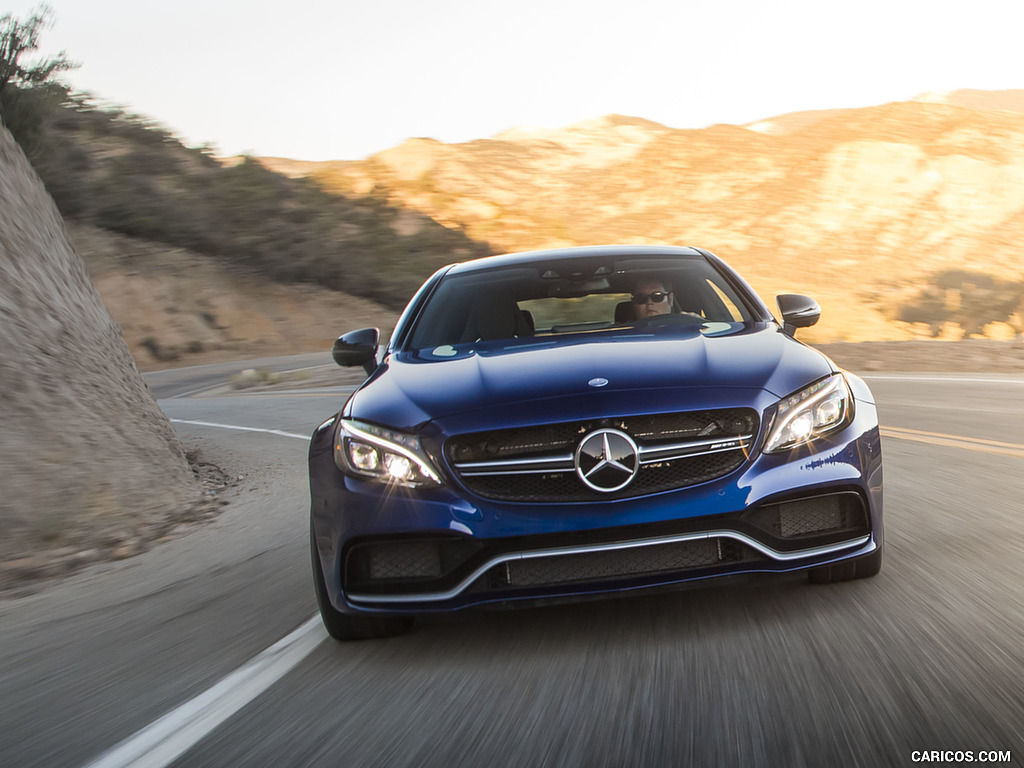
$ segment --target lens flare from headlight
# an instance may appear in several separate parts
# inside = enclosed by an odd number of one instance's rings
[[[335,463],[342,471],[366,478],[407,487],[435,487],[442,484],[440,476],[420,444],[418,437],[362,422],[342,418],[337,429],[334,450]]]
[[[764,449],[764,453],[775,453],[815,440],[846,425],[852,412],[852,398],[844,377],[837,373],[779,401],[774,421]]]

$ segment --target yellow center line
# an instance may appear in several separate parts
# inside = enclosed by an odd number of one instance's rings
[[[894,427],[883,426],[879,429],[883,437],[906,440],[947,447],[951,447],[1019,458],[1024,458],[1024,444],[1009,443],[976,438]]]

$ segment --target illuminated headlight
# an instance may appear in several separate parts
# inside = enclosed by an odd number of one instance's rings
[[[783,399],[778,404],[774,420],[764,449],[765,453],[779,452],[803,443],[807,443],[842,427],[848,423],[851,412],[851,396],[843,376],[838,374],[813,384],[797,393]]]
[[[417,437],[370,424],[352,420],[341,420],[337,431],[334,448],[334,456],[337,466],[344,471],[360,476],[407,487],[434,487],[442,484],[440,476],[422,447]]]

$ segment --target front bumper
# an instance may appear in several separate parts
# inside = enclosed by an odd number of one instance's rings
[[[310,450],[312,525],[331,603],[342,613],[407,614],[444,611],[489,604],[577,597],[668,586],[700,579],[745,573],[795,571],[869,555],[882,544],[882,478],[880,440],[873,405],[861,402],[854,423],[835,435],[785,455],[758,455],[728,476],[696,486],[634,498],[590,503],[503,503],[476,498],[454,485],[432,490],[407,491],[347,477],[334,466],[329,427],[315,433]]]

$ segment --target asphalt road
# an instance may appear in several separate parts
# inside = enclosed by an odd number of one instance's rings
[[[305,370],[334,365],[330,352],[318,352],[292,356],[268,358],[257,360],[227,362],[150,372],[144,375],[151,390],[158,399],[174,399],[199,395],[212,389],[223,387],[233,375],[248,369],[263,369],[278,372]]]
[[[424,620],[404,638],[341,645],[329,640],[315,623],[300,631],[302,648],[284,663],[285,651],[259,655],[315,615],[308,563],[305,437],[345,399],[341,391],[282,392],[210,397],[181,395],[211,386],[205,369],[161,373],[154,385],[183,439],[243,478],[218,520],[132,560],[97,567],[25,598],[0,602],[0,765],[11,766],[153,765],[202,766],[861,766],[914,765],[917,751],[970,751],[973,756],[1024,758],[1024,504],[1024,379],[1002,376],[872,378],[885,430],[887,560],[878,578],[843,584],[811,587],[800,577],[750,579],[655,596],[498,613],[477,612]],[[169,713],[172,736],[124,763],[110,750]],[[256,682],[234,682],[254,657],[285,665]],[[202,709],[203,698],[229,687],[234,701]]]

